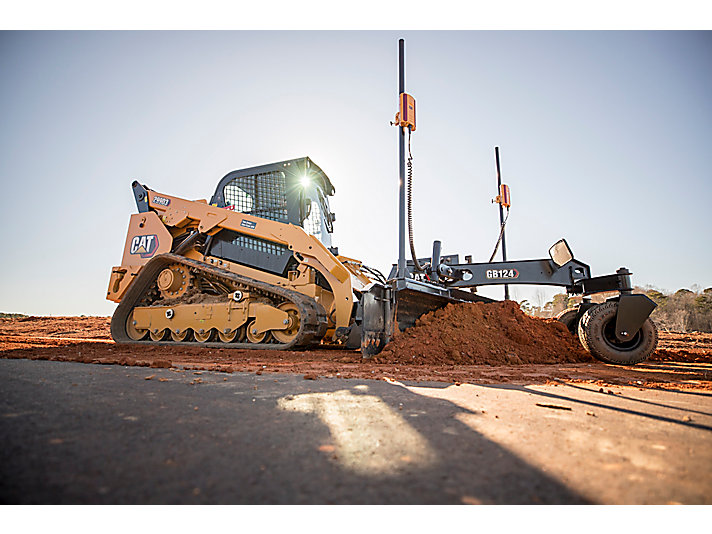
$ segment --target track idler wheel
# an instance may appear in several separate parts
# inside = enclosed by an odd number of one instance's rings
[[[128,315],[126,322],[126,332],[129,338],[135,341],[139,341],[144,339],[148,333],[148,330],[144,329],[139,329],[135,327],[135,322],[133,319],[133,312]]]
[[[289,343],[297,336],[300,326],[300,322],[298,309],[296,305],[287,301],[278,306],[279,309],[287,313],[289,317],[288,320],[288,324],[284,330],[272,330],[272,335],[279,343]]]
[[[632,365],[646,360],[655,349],[658,339],[657,328],[650,318],[647,318],[638,331],[628,341],[622,341],[617,337],[615,332],[618,303],[613,300],[590,308],[583,315],[578,326],[578,336],[585,349],[598,359],[606,363],[622,365]]]

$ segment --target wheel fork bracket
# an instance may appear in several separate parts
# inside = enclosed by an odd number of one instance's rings
[[[641,294],[621,293],[619,300],[616,320],[615,335],[621,341],[628,341],[633,338],[657,305],[651,299],[645,295]]]

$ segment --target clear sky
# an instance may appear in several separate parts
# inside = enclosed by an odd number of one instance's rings
[[[693,285],[712,287],[712,32],[388,32],[308,32],[186,32],[0,32],[0,200],[2,255],[0,266],[0,311],[60,315],[110,315],[116,306],[104,298],[112,266],[120,263],[129,216],[136,211],[130,185],[135,178],[155,190],[187,198],[210,198],[219,179],[231,170],[308,155],[326,172],[336,187],[334,243],[346,254],[387,272],[397,257],[397,133],[389,124],[397,108],[397,39],[406,38],[407,90],[417,99],[418,125],[413,137],[415,242],[419,256],[429,256],[433,239],[443,241],[443,253],[471,254],[476,261],[488,260],[498,233],[494,147],[500,146],[504,182],[511,186],[513,205],[506,234],[510,259],[545,258],[549,245],[565,236],[577,258],[591,265],[594,275],[610,274],[622,265],[632,269],[634,283],[672,290]],[[516,299],[533,298],[533,289],[517,288]],[[483,294],[500,297],[502,289],[482,290]]]

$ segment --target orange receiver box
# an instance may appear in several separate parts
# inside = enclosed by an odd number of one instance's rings
[[[399,114],[398,125],[404,127],[410,127],[412,132],[416,130],[415,99],[410,95],[406,93],[401,93],[399,99]]]

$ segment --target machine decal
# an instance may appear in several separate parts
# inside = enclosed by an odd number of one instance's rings
[[[486,270],[486,278],[491,279],[513,279],[519,277],[519,271],[516,269],[503,269],[499,270]]]
[[[150,258],[156,252],[159,243],[157,235],[153,234],[154,235],[144,235],[134,236],[131,241],[129,253],[133,255],[139,254],[141,258]]]
[[[241,226],[250,229],[255,229],[256,227],[256,222],[244,219],[241,222]]]
[[[163,197],[155,195],[153,198],[153,202],[156,204],[164,206],[168,206],[170,203],[170,199]]]

